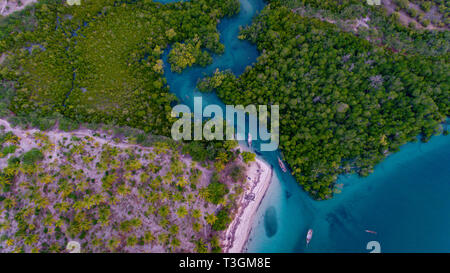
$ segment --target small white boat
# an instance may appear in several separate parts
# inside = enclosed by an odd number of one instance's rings
[[[311,229],[309,229],[306,237],[306,242],[307,246],[308,246],[312,238],[313,234],[313,230]]]
[[[249,132],[248,137],[248,145],[251,149],[252,145],[252,136]]]
[[[278,161],[279,165],[283,172],[287,172],[287,170],[284,164],[280,158],[278,156]]]

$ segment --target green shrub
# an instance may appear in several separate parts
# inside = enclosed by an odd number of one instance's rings
[[[183,154],[189,154],[192,158],[193,160],[198,162],[202,162],[206,161],[208,157],[208,153],[206,149],[204,147],[201,142],[197,141],[193,141],[183,146],[182,150]]]
[[[232,220],[230,216],[229,215],[229,211],[225,209],[221,209],[217,214],[217,219],[212,226],[213,230],[218,231],[224,230],[227,228],[231,221]]]
[[[224,199],[226,195],[229,191],[226,185],[222,183],[216,181],[212,181],[207,187],[208,195],[207,201],[217,205],[218,204],[224,201]]]
[[[59,129],[63,131],[67,132],[75,130],[79,128],[80,124],[70,119],[64,118],[63,118],[59,120]]]
[[[243,151],[245,152],[242,152],[243,161],[247,164],[250,162],[256,161],[255,160],[256,155],[254,153]]]
[[[4,147],[1,152],[2,156],[3,157],[8,156],[6,155],[11,154],[15,152],[18,147],[15,145],[10,145],[5,147]]]
[[[20,160],[24,163],[22,164],[31,165],[32,165],[39,161],[41,161],[44,157],[44,156],[40,150],[36,148],[34,148],[22,155],[22,159]]]

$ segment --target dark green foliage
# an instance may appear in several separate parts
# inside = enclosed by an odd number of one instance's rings
[[[2,148],[1,152],[0,153],[3,157],[8,156],[6,155],[11,154],[15,152],[18,147],[15,145],[9,145],[7,146]]]
[[[61,130],[73,130],[79,122],[125,125],[162,135],[169,135],[171,125],[170,104],[176,100],[174,95],[170,94],[164,78],[161,57],[164,50],[171,44],[195,43],[195,64],[205,65],[211,62],[211,57],[206,51],[220,53],[224,51],[216,27],[220,18],[232,15],[239,11],[239,0],[198,0],[164,5],[150,1],[143,1],[87,0],[80,6],[63,5],[60,1],[42,1],[19,16],[21,20],[25,20],[23,16],[29,16],[33,22],[27,27],[18,27],[18,21],[12,17],[4,22],[0,22],[0,52],[8,51],[8,56],[0,70],[0,80],[14,81],[15,95],[11,103],[0,104],[0,115],[8,104],[14,114],[24,116],[37,112],[42,116],[49,116],[57,112],[73,121],[65,120],[60,121]],[[47,128],[53,124],[47,120],[43,120],[35,124],[39,127]],[[180,70],[185,67],[185,63],[181,62]]]
[[[244,181],[245,179],[245,167],[241,165],[236,165],[234,166],[233,166],[230,172],[230,175],[234,182]]]
[[[21,11],[13,13],[6,17],[0,17],[0,52],[4,52],[7,47],[13,44],[24,40],[30,31],[34,30],[37,24],[35,13],[35,6],[30,6]],[[22,33],[20,35],[15,36],[10,33]]]
[[[231,222],[232,219],[231,218],[229,215],[229,211],[226,209],[221,209],[217,214],[217,219],[212,226],[213,230],[219,231],[224,230],[226,229]]]
[[[255,159],[256,155],[253,153],[244,151],[244,152],[241,153],[243,158],[243,160],[245,163],[249,163],[255,161]]]
[[[409,54],[421,54],[431,56],[448,53],[449,49],[450,32],[448,30],[444,31],[438,31],[420,30],[402,25],[394,13],[388,16],[384,5],[376,6],[371,6],[367,5],[366,1],[354,0],[311,0],[269,0],[272,6],[286,6],[293,10],[298,10],[303,16],[326,18],[330,20],[335,21],[337,26],[347,31],[353,32],[357,35],[392,50],[406,52]],[[361,28],[356,31],[351,27],[344,27],[349,20],[361,19],[363,18],[371,18],[368,22],[369,29]],[[447,17],[450,13],[446,12]]]
[[[8,159],[8,165],[15,165],[19,164],[21,160],[19,159],[21,158],[16,157],[12,157]]]
[[[11,82],[10,83],[6,83],[0,84],[0,117],[4,117],[9,115],[10,113],[9,109],[8,108],[10,104],[11,100],[14,96],[15,94],[13,86]]]
[[[450,76],[447,55],[434,58],[421,56],[397,54],[372,45],[371,43],[350,33],[340,31],[336,26],[316,19],[300,17],[286,7],[266,8],[250,27],[242,31],[242,36],[256,43],[261,54],[256,65],[237,78],[230,72],[218,72],[199,83],[200,89],[214,89],[225,104],[263,104],[280,106],[280,147],[298,182],[317,199],[330,198],[338,174],[356,172],[362,175],[368,175],[376,164],[382,160],[389,151],[397,151],[402,144],[415,139],[420,133],[425,140],[438,131],[440,125],[450,113],[448,80]]]
[[[2,133],[0,135],[0,146],[4,144],[8,139],[13,139],[15,136],[12,132],[8,131],[10,132]]]
[[[207,188],[208,195],[207,193],[207,201],[217,205],[218,204],[224,201],[224,197],[228,194],[229,191],[226,185],[220,182],[219,181],[218,175],[215,171]]]
[[[198,162],[211,161],[218,159],[219,155],[226,155],[226,163],[234,160],[237,156],[236,152],[232,150],[236,147],[233,145],[234,141],[190,141],[183,145],[182,150],[183,154],[189,154],[194,160]],[[219,159],[224,159],[223,157]]]
[[[23,154],[21,158],[22,163],[28,165],[32,165],[42,160],[44,157],[42,153],[39,149],[35,148],[34,148],[29,151]]]
[[[79,128],[79,123],[76,122],[70,119],[64,118],[63,118],[59,120],[59,129],[67,132],[75,130]]]
[[[196,36],[195,39],[191,41],[187,41],[186,43],[176,43],[172,49],[169,54],[168,61],[172,64],[171,69],[176,72],[181,73],[186,67],[190,67],[194,64],[198,64],[202,66],[205,66],[212,63],[212,57],[206,51],[202,51],[201,48],[202,43]]]
[[[185,154],[189,154],[192,158],[195,161],[199,162],[203,162],[207,160],[208,158],[208,152],[205,148],[204,144],[198,141],[193,141],[188,143],[183,146],[182,151]]]

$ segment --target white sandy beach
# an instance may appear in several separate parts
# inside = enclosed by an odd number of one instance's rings
[[[272,180],[273,170],[268,164],[256,158],[256,161],[252,163],[247,172],[247,188],[243,195],[239,201],[239,209],[234,219],[226,231],[224,239],[222,240],[223,246],[223,251],[226,253],[238,253],[242,252],[248,239],[250,233],[254,222],[254,217],[259,206]]]

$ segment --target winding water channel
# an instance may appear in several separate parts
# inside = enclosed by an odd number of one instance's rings
[[[450,137],[435,136],[427,143],[411,143],[402,147],[400,152],[389,156],[384,162],[376,166],[374,173],[364,179],[353,175],[340,177],[338,182],[343,184],[342,193],[327,201],[314,201],[298,186],[291,175],[282,172],[278,166],[277,159],[279,152],[263,152],[260,158],[273,165],[275,170],[274,178],[257,215],[247,248],[248,252],[369,252],[366,245],[371,241],[376,241],[380,244],[382,252],[450,252],[450,213]],[[230,69],[237,75],[242,74],[246,67],[255,63],[259,54],[255,45],[238,39],[239,27],[251,24],[252,19],[265,5],[263,0],[241,0],[241,12],[232,18],[224,18],[218,26],[221,36],[221,41],[226,47],[225,54],[213,56],[213,63],[206,67],[190,67],[180,74],[171,72],[167,61],[168,49],[164,53],[165,76],[172,92],[185,104],[193,109],[195,97],[203,97],[203,107],[211,104],[224,105],[214,93],[200,93],[196,88],[197,81],[205,75],[210,75],[217,67],[221,70]],[[309,228],[314,228],[314,235],[309,248],[305,247],[305,236]],[[377,231],[376,235],[365,232],[366,229]],[[175,2],[179,0],[159,0],[164,3]]]

